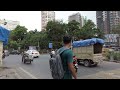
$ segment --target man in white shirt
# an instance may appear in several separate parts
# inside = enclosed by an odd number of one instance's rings
[[[53,49],[51,53],[54,55],[55,53],[55,51]]]
[[[55,56],[55,51],[53,49],[51,52],[51,58],[52,58],[54,54]]]

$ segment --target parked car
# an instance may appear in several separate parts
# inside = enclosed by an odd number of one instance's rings
[[[4,50],[5,56],[9,56],[9,51],[8,50]]]
[[[33,58],[41,56],[40,55],[40,53],[36,50],[28,50],[26,53],[33,56]]]
[[[18,50],[14,50],[9,53],[11,54],[18,54],[19,56],[20,52]]]

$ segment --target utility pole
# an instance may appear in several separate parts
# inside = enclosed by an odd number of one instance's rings
[[[38,42],[38,51],[40,51],[39,40]]]
[[[3,42],[0,42],[0,67],[2,67],[2,63],[3,65],[2,61],[3,49]]]

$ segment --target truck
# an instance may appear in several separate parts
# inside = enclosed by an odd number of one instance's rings
[[[73,48],[72,49],[74,53],[77,58],[78,64],[82,64],[87,67],[92,66],[97,66],[97,65],[102,63],[103,61],[102,50],[104,42],[104,40],[97,38],[91,38],[93,39],[89,39],[80,41],[74,41],[73,44]]]

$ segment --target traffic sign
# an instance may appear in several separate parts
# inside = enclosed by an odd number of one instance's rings
[[[49,43],[49,48],[52,48],[53,47],[52,43]]]

